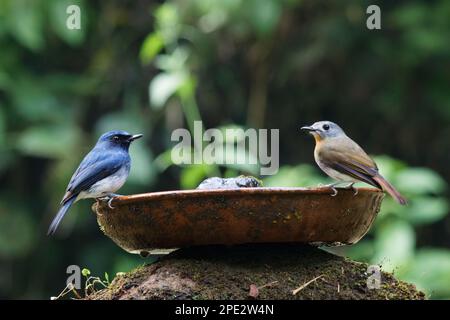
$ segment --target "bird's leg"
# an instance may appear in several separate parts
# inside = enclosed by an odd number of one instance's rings
[[[346,186],[343,188],[347,189],[351,189],[353,192],[353,193],[355,197],[358,193],[358,189],[354,187],[354,183],[356,182],[352,182],[350,183]]]
[[[106,196],[109,198],[108,203],[108,207],[112,209],[114,209],[114,208],[111,204],[114,199],[119,196],[121,195],[117,194],[111,193]]]
[[[109,193],[102,197],[98,199],[102,200],[107,201],[108,206],[110,209],[114,209],[114,208],[111,204],[112,202],[115,198],[120,196],[119,194]]]
[[[333,197],[334,197],[338,194],[338,190],[336,188],[334,184],[332,184],[328,186],[332,189],[333,193],[333,194],[330,195]]]
[[[331,189],[333,192],[334,193],[330,195],[332,196],[333,196],[333,197],[337,195],[338,194],[338,190],[336,188],[337,185],[341,183],[342,182],[336,182],[329,184],[323,186],[325,187],[331,188]]]

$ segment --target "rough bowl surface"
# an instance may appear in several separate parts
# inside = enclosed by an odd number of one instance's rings
[[[333,197],[329,188],[308,189],[304,188],[243,188],[226,190],[193,190],[160,192],[119,197],[113,200],[111,209],[103,202],[97,202],[94,207],[99,225],[105,234],[126,251],[136,253],[149,252],[157,248],[177,248],[197,245],[288,242],[335,245],[355,243],[364,236],[372,224],[379,210],[384,194],[378,190],[370,188],[359,188],[355,197],[353,191],[340,189],[337,196]]]

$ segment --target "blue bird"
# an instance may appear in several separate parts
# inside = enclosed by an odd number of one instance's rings
[[[61,202],[61,207],[51,224],[48,230],[48,235],[53,234],[66,213],[73,203],[81,199],[89,198],[93,198],[97,199],[102,198],[109,200],[108,204],[111,208],[111,202],[117,195],[113,193],[121,188],[128,177],[130,169],[131,161],[129,153],[129,147],[132,141],[142,137],[142,134],[132,135],[125,131],[111,131],[102,135],[97,142],[94,148],[86,155],[73,175],[69,183],[64,196]]]

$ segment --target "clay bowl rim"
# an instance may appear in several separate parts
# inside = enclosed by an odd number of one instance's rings
[[[231,194],[247,195],[264,194],[268,194],[272,195],[279,194],[293,194],[304,195],[313,194],[320,195],[320,194],[332,196],[333,190],[329,187],[315,187],[311,188],[305,187],[255,187],[245,188],[215,189],[199,189],[177,190],[173,190],[152,192],[129,195],[120,195],[113,199],[111,205],[125,205],[131,203],[137,203],[145,201],[172,198],[181,196],[184,197],[209,196]],[[354,188],[359,192],[384,193],[383,191],[376,188],[366,187]],[[351,189],[341,188],[335,188],[340,192],[353,192]],[[358,193],[354,196],[357,197]]]

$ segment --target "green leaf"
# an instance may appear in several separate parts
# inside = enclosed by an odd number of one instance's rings
[[[270,176],[263,180],[266,187],[297,187],[316,186],[320,183],[326,183],[331,180],[325,177],[320,175],[317,169],[311,165],[306,164],[304,165],[299,165],[294,167],[290,166],[282,166],[276,175]]]
[[[178,93],[180,97],[184,102],[186,108],[186,101],[193,99],[195,100],[195,92],[197,88],[197,80],[194,76],[190,75],[188,76],[186,75],[183,82],[182,83],[179,87],[178,89]],[[199,118],[198,116],[198,120],[202,120]]]
[[[10,31],[16,38],[19,42],[29,49],[34,51],[38,51],[42,49],[44,45],[43,7],[40,3],[40,1],[34,1],[16,0],[8,2],[11,4],[10,10],[11,10],[7,18]]]
[[[420,289],[429,294],[431,299],[450,299],[450,251],[443,249],[439,249],[425,248],[418,251],[414,260],[404,272],[400,276],[402,280],[414,283]]]
[[[170,54],[161,54],[156,57],[154,61],[155,66],[164,71],[169,73],[173,73],[177,72],[188,73],[186,63],[190,53],[190,50],[184,46],[179,46],[175,47],[177,48]]]
[[[162,37],[159,33],[153,33],[149,35],[148,35],[144,41],[141,48],[140,53],[140,57],[142,64],[146,64],[150,63],[153,59],[159,52],[164,46],[164,43]]]
[[[202,164],[204,165],[190,165],[184,168],[181,173],[180,182],[182,189],[195,189],[200,183],[202,181],[207,177],[208,177],[211,170],[210,166]]]
[[[82,269],[82,274],[84,277],[88,277],[91,273],[89,269],[85,268]]]
[[[242,4],[246,7],[247,11],[246,17],[255,29],[259,35],[266,35],[272,32],[275,28],[278,23],[281,13],[282,8],[280,2],[276,0],[267,0],[263,1],[257,0],[247,0]]]
[[[79,133],[77,129],[69,125],[43,125],[45,126],[33,127],[27,129],[20,134],[15,144],[17,149],[21,152],[25,154],[39,157],[58,158],[63,158],[77,144]]]
[[[430,169],[426,168],[408,168],[403,170],[397,175],[396,180],[396,187],[405,192],[405,193],[416,194],[414,195],[420,194],[433,193],[437,194],[441,193],[446,189],[447,185],[446,183],[437,173]]]
[[[395,159],[385,155],[380,155],[382,156],[375,156],[374,159],[378,167],[381,174],[387,179],[393,183],[395,182],[395,178],[398,172],[402,171],[407,166],[402,161]]]
[[[409,206],[405,210],[404,217],[412,223],[420,225],[423,224],[427,224],[435,222],[443,218],[447,215],[449,208],[448,203],[445,198],[421,197],[414,197]]]
[[[199,27],[203,32],[208,33],[212,32],[224,25],[227,21],[227,15],[225,11],[221,9],[214,9],[216,10],[212,10],[200,18],[198,23]]]
[[[57,122],[64,119],[67,111],[60,103],[50,87],[45,86],[47,85],[45,80],[41,78],[32,78],[25,76],[16,80],[14,85],[11,91],[13,103],[16,111],[20,116],[29,121],[49,121],[49,120]]]
[[[412,3],[407,6],[402,6],[398,9],[393,12],[391,17],[393,22],[399,26],[408,29],[422,25],[426,19],[428,10],[426,4],[416,3]]]
[[[161,73],[154,77],[150,84],[149,89],[150,105],[156,109],[163,107],[167,101],[180,87],[186,79],[186,75],[182,73],[177,72],[175,73]]]
[[[181,28],[180,29],[180,24],[178,10],[176,5],[167,2],[160,6],[159,6],[155,13],[156,23],[156,29],[160,33],[165,44],[172,44],[178,39]]]

